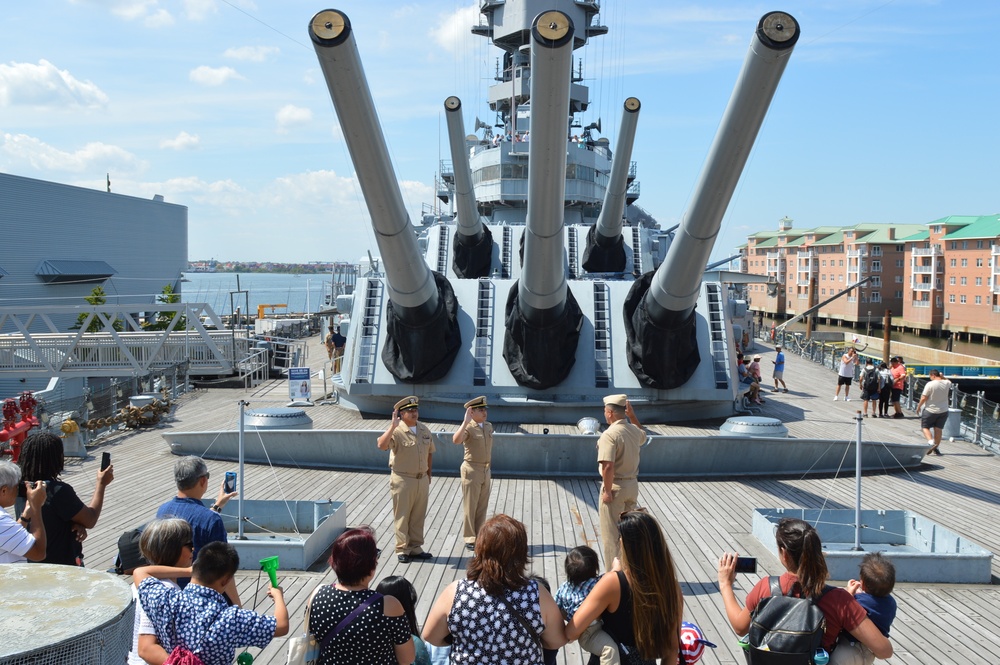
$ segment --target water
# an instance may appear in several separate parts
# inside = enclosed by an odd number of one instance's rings
[[[275,313],[293,312],[298,313],[311,313],[323,309],[324,285],[330,285],[331,276],[322,274],[300,275],[273,273],[239,273],[239,288],[249,293],[232,293],[232,305],[229,293],[237,291],[237,273],[184,273],[189,282],[182,283],[182,302],[207,302],[217,314],[227,315],[233,312],[234,307],[238,307],[245,313],[249,299],[249,313],[256,315],[258,304],[287,304],[287,309],[275,308]]]

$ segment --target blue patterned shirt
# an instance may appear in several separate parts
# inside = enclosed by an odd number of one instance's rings
[[[569,582],[564,582],[558,589],[555,596],[555,601],[558,607],[565,613],[567,620],[573,616],[585,598],[594,587],[599,578],[595,577],[587,580],[577,585]]]
[[[166,586],[154,578],[147,578],[137,587],[141,605],[155,628],[158,641],[169,654],[178,644],[195,653],[206,665],[228,665],[233,662],[236,648],[247,646],[266,647],[274,637],[276,617],[262,615],[234,606],[228,606],[223,595],[210,588],[192,583],[182,590]]]

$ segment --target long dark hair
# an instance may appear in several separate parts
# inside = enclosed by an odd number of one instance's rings
[[[795,567],[795,571],[804,596],[809,597],[817,597],[821,595],[828,575],[828,570],[823,553],[821,541],[815,528],[801,519],[785,518],[778,523],[775,536],[778,547],[787,553]]]
[[[22,480],[29,481],[55,481],[64,468],[64,452],[62,439],[50,432],[35,432],[28,436],[23,443],[18,461],[22,474]]]
[[[621,539],[621,551],[624,573],[629,581],[632,600],[633,628],[637,647],[642,658],[650,660],[660,658],[671,662],[678,652],[678,642],[682,619],[683,599],[669,548],[660,526],[652,516],[642,511],[630,511],[622,515],[619,524]]]
[[[386,596],[392,596],[398,600],[402,606],[412,635],[419,635],[415,611],[415,607],[417,600],[417,594],[415,588],[404,576],[389,576],[379,582],[376,591]]]
[[[516,519],[504,514],[498,514],[485,522],[477,537],[475,551],[467,569],[467,578],[478,583],[488,593],[495,596],[505,595],[505,591],[520,589],[527,585],[529,580],[525,573],[528,562],[527,534],[524,525]]]

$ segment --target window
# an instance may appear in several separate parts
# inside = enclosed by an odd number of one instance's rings
[[[949,301],[950,303],[954,303],[956,302],[956,298],[955,294],[950,294],[949,297]]]
[[[940,225],[936,225],[932,227],[932,233],[936,234],[941,232],[941,227]]]
[[[844,280],[844,276],[845,275],[842,274],[838,275],[838,280],[839,282],[843,282]]]
[[[872,287],[881,287],[881,280],[880,276],[873,276],[869,284]]]
[[[895,293],[894,297],[897,299],[901,299],[903,296],[903,291],[898,289]]]
[[[871,264],[871,268],[872,272],[881,272],[882,268],[881,267],[881,262],[877,260],[873,260]]]
[[[896,262],[896,267],[899,268],[903,268],[904,266],[904,260],[902,259],[897,259]]]
[[[951,241],[951,247],[949,247],[953,250],[957,249],[957,241]]]
[[[881,246],[872,246],[871,249],[871,255],[874,256],[882,256],[882,250]]]
[[[936,304],[939,308],[942,304],[942,298],[939,294],[936,298]]]
[[[976,261],[976,267],[983,267],[983,259],[981,258],[977,258]]]
[[[950,261],[950,267],[956,267],[957,263],[956,259],[952,258]]]
[[[870,298],[870,302],[875,303],[881,303],[881,299],[880,292],[875,291],[877,292],[872,292]]]
[[[827,289],[823,288],[821,290],[821,295],[826,295],[826,290]]]
[[[841,259],[839,261],[839,266],[842,267],[844,266],[844,261],[845,260]]]
[[[905,246],[901,244],[895,246],[895,251],[900,252],[905,251]]]
[[[982,240],[977,240],[976,247],[978,249],[984,249],[984,241]]]
[[[982,286],[982,277],[976,277],[975,280],[975,285],[978,286]]]
[[[964,285],[963,286],[967,285],[967,278],[965,277],[961,277],[960,280],[960,285]]]
[[[963,267],[967,267],[968,265],[968,259],[963,258],[962,260],[961,258],[961,266]]]
[[[982,304],[982,300],[981,296],[977,296],[979,295],[975,296],[975,304],[979,305]]]
[[[967,299],[966,295],[961,295],[960,298],[960,303],[962,304],[966,304],[967,300]]]
[[[962,241],[962,248],[963,250],[968,249],[968,242],[966,241]]]
[[[951,285],[955,285],[956,283],[956,277],[952,276],[949,279],[949,284]]]
[[[824,273],[825,274],[821,274],[821,281],[826,281],[826,274]]]
[[[897,283],[899,284],[903,283],[903,276],[901,275],[896,275],[895,278],[895,283]]]
[[[822,267],[826,267],[827,263],[825,259],[821,262]]]

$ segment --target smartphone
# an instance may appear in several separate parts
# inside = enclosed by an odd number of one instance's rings
[[[236,491],[237,472],[227,471],[225,475],[224,489],[226,493],[231,493]]]
[[[101,466],[100,468],[102,472],[107,469],[111,464],[111,454],[108,452],[102,452]]]
[[[754,557],[737,557],[735,572],[740,573],[748,573],[755,574],[757,571],[757,559]]]

